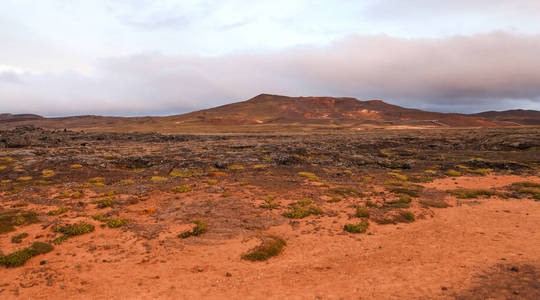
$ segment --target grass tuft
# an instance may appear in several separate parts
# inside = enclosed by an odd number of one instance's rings
[[[450,177],[458,177],[462,175],[462,173],[458,171],[454,170],[449,170],[445,172],[445,176],[446,175]]]
[[[358,206],[357,207],[355,216],[359,218],[368,218],[370,214],[369,215],[369,211],[364,207]]]
[[[94,231],[95,227],[93,225],[86,223],[80,223],[78,224],[59,225],[53,228],[53,231],[58,233],[62,233],[63,235],[53,241],[55,244],[59,244],[63,242],[65,240],[70,237],[76,236],[89,233]]]
[[[273,236],[269,236],[263,240],[262,244],[250,250],[246,253],[241,256],[242,259],[252,261],[263,261],[267,260],[272,257],[279,255],[283,250],[286,245],[285,240],[279,237]]]
[[[47,214],[51,216],[57,216],[62,214],[68,211],[69,209],[68,207],[64,206],[61,207],[55,210],[51,211],[50,210]]]
[[[313,173],[309,172],[298,172],[298,176],[305,178],[306,178],[311,181],[317,182],[321,181],[319,177]]]

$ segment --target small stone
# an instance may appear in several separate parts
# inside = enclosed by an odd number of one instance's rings
[[[47,261],[43,260],[44,261],[40,261],[40,265],[44,265],[47,264]]]
[[[441,286],[441,290],[445,291],[449,289],[445,286]]]
[[[228,272],[224,275],[227,277],[232,277],[232,274]]]

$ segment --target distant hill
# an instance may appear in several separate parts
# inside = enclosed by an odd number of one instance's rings
[[[295,123],[318,124],[356,124],[360,125],[364,123],[383,125],[424,125],[447,126],[497,126],[494,123],[465,115],[428,112],[416,109],[410,109],[386,103],[380,100],[361,101],[354,98],[315,97],[290,97],[275,95],[262,94],[249,100],[230,104],[177,116],[168,117],[176,121],[187,122],[196,122],[210,124],[286,124]]]
[[[476,118],[481,118],[493,122],[504,122],[512,124],[529,125],[540,125],[540,111],[530,110],[525,110],[517,109],[519,110],[495,111],[490,111],[474,114],[469,115]]]
[[[164,117],[119,117],[81,116],[54,118],[45,118],[35,115],[18,115],[4,114],[0,115],[0,128],[11,128],[23,125],[31,125],[44,128],[95,131],[127,132],[132,131],[146,132],[153,131],[165,133],[267,132],[286,131],[338,130],[358,130],[372,128],[416,128],[439,127],[482,127],[540,125],[540,112],[534,111],[515,110],[502,112],[488,112],[470,115],[432,112],[406,108],[386,103],[380,100],[361,101],[353,98],[317,97],[291,97],[276,95],[262,94],[248,100],[184,114]]]

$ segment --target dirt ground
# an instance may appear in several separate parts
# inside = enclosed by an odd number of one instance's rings
[[[222,136],[169,136],[157,134],[84,133],[21,128],[0,132],[0,214],[0,299],[99,299],[106,298],[137,299],[540,299],[540,129],[390,130],[328,135]],[[283,240],[286,244],[260,261],[247,260],[245,255],[273,240]],[[52,251],[32,252],[35,241],[52,246]],[[86,224],[69,233],[62,228]],[[201,222],[208,226],[198,234]],[[24,248],[33,254],[23,258]]]

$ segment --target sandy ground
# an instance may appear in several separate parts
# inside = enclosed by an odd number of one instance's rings
[[[174,235],[186,225],[179,225],[151,240],[145,240],[126,230],[106,230],[98,228],[94,234],[75,237],[66,241],[52,252],[29,260],[23,267],[1,270],[0,299],[43,299],[348,299],[475,299],[489,296],[495,299],[540,299],[540,203],[531,199],[513,199],[487,198],[471,200],[459,200],[445,195],[452,207],[433,210],[432,214],[408,224],[388,225],[372,225],[365,234],[351,234],[343,232],[341,223],[330,217],[321,217],[315,227],[309,226],[309,222],[298,225],[288,222],[271,228],[263,234],[276,234],[287,239],[287,246],[282,254],[265,262],[249,262],[240,259],[241,254],[260,243],[256,237],[235,237],[228,239],[212,239],[213,236],[181,240]],[[443,190],[459,187],[494,188],[525,180],[539,181],[538,177],[502,176],[442,178],[424,186]],[[27,233],[39,232],[41,224],[27,226]],[[162,200],[157,198],[149,201],[158,202]]]

